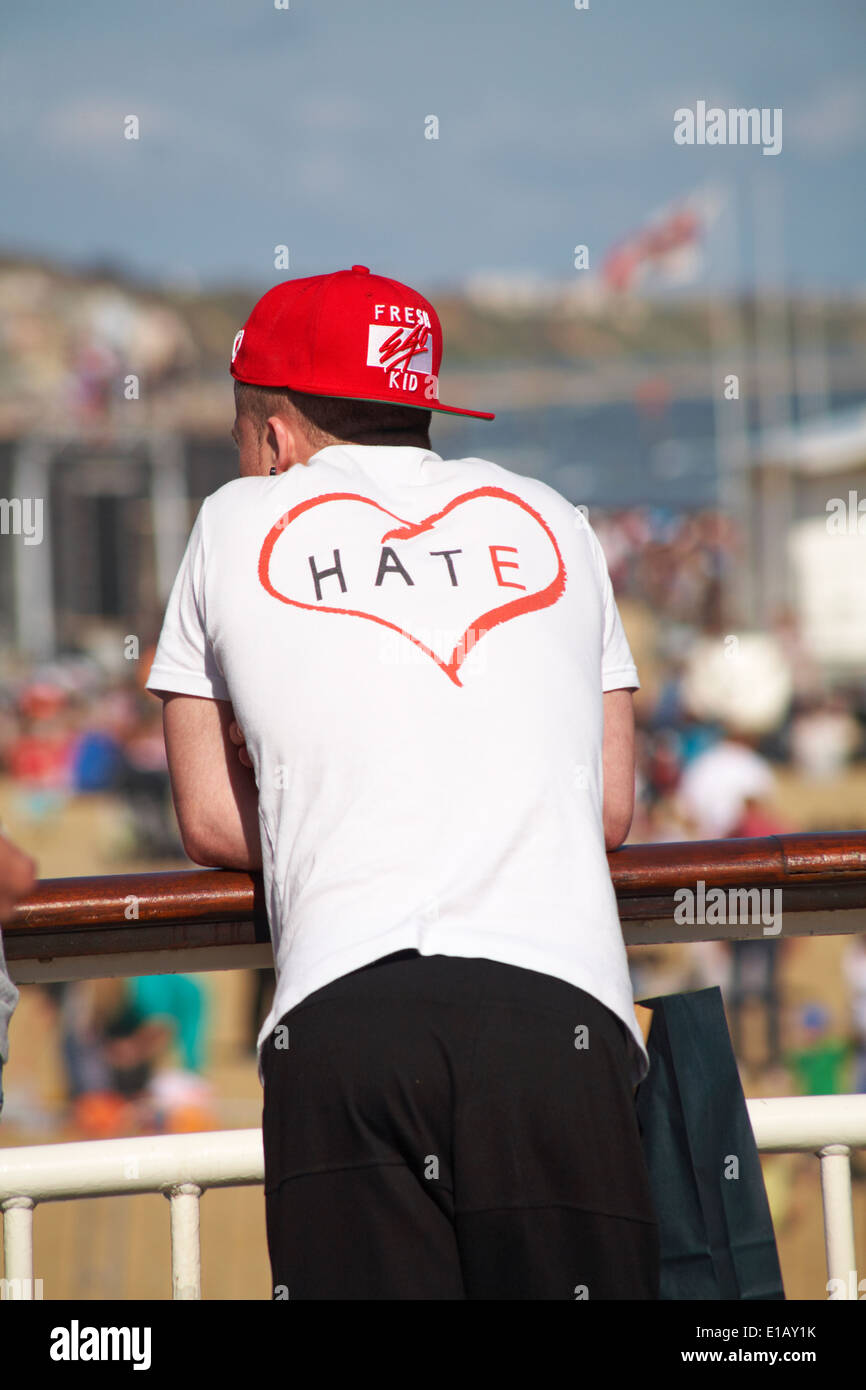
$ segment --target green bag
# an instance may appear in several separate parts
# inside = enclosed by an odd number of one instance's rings
[[[773,1226],[761,1166],[727,1025],[720,988],[713,988],[637,1001],[654,1012],[647,1043],[651,1070],[636,1092],[636,1106],[659,1225],[661,1259],[660,1300],[785,1300]]]

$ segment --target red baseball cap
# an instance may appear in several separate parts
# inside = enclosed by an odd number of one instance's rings
[[[250,384],[325,396],[393,403],[441,412],[492,420],[495,414],[440,404],[438,397],[438,376],[442,355],[442,329],[434,307],[418,292],[394,280],[372,274],[366,266],[354,265],[350,269],[283,282],[266,293],[255,305],[243,329],[235,337],[230,371],[235,379]]]

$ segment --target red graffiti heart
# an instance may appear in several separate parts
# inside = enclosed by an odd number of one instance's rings
[[[483,487],[454,498],[446,507],[416,523],[406,521],[366,496],[349,493],[331,493],[306,500],[284,514],[269,531],[261,549],[258,566],[259,581],[268,593],[283,603],[314,612],[338,613],[375,622],[400,634],[424,651],[458,687],[462,684],[458,674],[463,661],[482,636],[496,626],[519,616],[550,606],[558,600],[565,590],[566,570],[555,536],[541,516],[521,498],[496,487]],[[382,535],[380,545],[392,540],[408,540],[433,529],[437,522],[461,505],[481,497],[504,500],[519,507],[536,521],[548,537],[556,554],[558,567],[556,577],[542,590],[524,595],[488,610],[468,626],[446,662],[410,632],[379,616],[362,610],[302,602],[280,593],[271,582],[269,574],[271,555],[277,540],[296,519],[313,507],[340,501],[362,502],[401,524]]]

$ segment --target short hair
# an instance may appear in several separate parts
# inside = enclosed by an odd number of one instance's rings
[[[263,387],[235,380],[234,386],[236,410],[252,418],[260,435],[264,431],[268,418],[287,411],[290,406],[301,416],[309,442],[321,447],[337,442],[400,446],[413,445],[429,449],[432,411],[402,404],[325,396],[299,392],[287,387],[279,388]]]

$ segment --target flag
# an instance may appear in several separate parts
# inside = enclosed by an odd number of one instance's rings
[[[602,266],[602,280],[608,289],[618,292],[629,291],[651,274],[667,285],[687,284],[696,281],[704,268],[703,245],[705,234],[719,213],[720,199],[714,189],[704,189],[663,209],[652,217],[642,229],[612,248]]]

